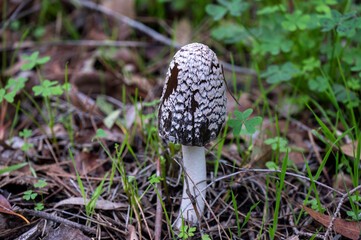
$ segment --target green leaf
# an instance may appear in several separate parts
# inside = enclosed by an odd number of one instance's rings
[[[272,14],[279,11],[284,12],[286,11],[286,9],[284,5],[280,4],[272,6],[267,6],[257,11],[257,15],[265,15]]]
[[[336,100],[345,104],[348,104],[348,107],[357,107],[360,103],[361,102],[354,92],[350,91],[340,84],[334,84],[333,86],[333,90],[336,97]]]
[[[350,12],[343,15],[336,10],[331,10],[331,16],[327,18],[322,18],[320,19],[320,23],[322,27],[321,31],[329,31],[336,27],[337,27],[336,31],[342,35],[347,35],[348,37],[353,36],[355,32],[355,28],[359,27],[361,23],[361,18],[359,18],[355,17],[355,16],[357,12],[355,11]]]
[[[9,78],[5,87],[5,89],[10,89],[15,86],[17,85],[17,83],[14,78]]]
[[[15,95],[17,94],[15,93],[17,92],[14,91],[10,92],[6,94],[5,94],[4,98],[7,102],[12,103],[13,103]]]
[[[277,65],[273,65],[269,66],[265,72],[260,75],[262,78],[266,78],[266,82],[272,84],[283,82],[291,80],[293,76],[300,72],[297,70],[291,62],[287,62],[280,67]]]
[[[26,151],[27,151],[34,146],[32,143],[25,142],[23,146],[22,145],[21,150]]]
[[[232,119],[228,120],[228,124],[232,129],[233,127],[233,134],[234,136],[238,136],[241,132],[245,134],[252,134],[256,132],[255,126],[260,125],[262,121],[262,117],[255,117],[247,120],[248,117],[252,114],[253,110],[252,109],[248,109],[243,112],[243,113],[239,111],[234,111],[234,116],[235,114],[236,119]],[[244,125],[246,131],[242,132],[242,126]]]
[[[307,59],[305,59],[302,61],[303,65],[302,71],[305,72],[309,72],[314,70],[315,69],[319,68],[321,65],[321,64],[320,60],[315,58],[316,57],[311,57]]]
[[[208,236],[210,235],[202,235],[202,240],[210,240],[212,239]]]
[[[61,86],[56,84],[58,84],[58,82],[56,81],[44,80],[40,86],[35,86],[32,88],[34,92],[35,96],[41,95],[44,97],[46,97],[54,95],[61,95],[63,92],[63,90]]]
[[[270,138],[265,140],[264,143],[271,146],[272,149],[275,150],[279,149],[280,152],[287,152],[288,148],[287,147],[288,141],[285,139],[280,137],[276,137],[274,138]]]
[[[149,179],[151,184],[158,183],[163,180],[160,176],[156,176],[156,174],[153,174],[152,176],[147,179]]]
[[[39,180],[38,181],[38,182],[34,184],[34,187],[39,188],[45,188],[43,187],[47,186],[46,180],[45,179],[41,179]]]
[[[279,167],[275,162],[271,161],[267,161],[265,164],[266,167],[271,170],[279,170]]]
[[[36,64],[36,63],[32,61],[32,62],[25,63],[25,64],[21,66],[21,70],[24,70],[22,71],[26,70],[30,70],[34,68]]]
[[[285,14],[285,18],[286,20],[281,23],[283,28],[286,30],[291,31],[295,31],[298,29],[303,30],[307,28],[311,17],[309,16],[311,15],[303,14],[300,10],[296,10],[294,13],[290,14]]]
[[[37,64],[41,65],[46,63],[50,61],[51,57],[50,59],[50,56],[46,56],[41,58],[40,58],[36,60],[36,64]]]
[[[212,37],[213,37],[218,40],[221,40],[228,44],[237,43],[241,41],[245,38],[249,36],[248,35],[242,26],[235,24],[224,24],[212,29],[211,33]]]
[[[275,33],[272,35],[271,33],[269,36],[264,34],[261,35],[260,42],[254,42],[254,45],[252,50],[252,54],[256,55],[260,54],[264,56],[268,53],[272,54],[273,55],[277,55],[281,52],[286,52],[284,53],[290,52],[291,48],[292,48],[293,44],[292,40],[287,39],[286,37],[281,34],[283,33]]]
[[[220,3],[227,7],[228,11],[229,11],[231,16],[237,17],[241,16],[242,12],[246,10],[248,8],[248,4],[247,2],[243,2],[243,0],[236,0],[230,1],[218,0]]]
[[[349,78],[351,79],[347,80],[347,86],[351,89],[355,91],[361,90],[361,78]]]
[[[262,118],[258,116],[253,118],[252,118],[246,121],[245,122],[244,124],[248,133],[250,134],[254,134],[256,131],[255,127],[261,124],[262,122]]]
[[[37,193],[33,193],[32,190],[29,190],[25,192],[24,193],[23,199],[28,200],[32,199],[33,200],[35,199],[38,194]]]
[[[69,91],[71,90],[71,84],[69,83],[65,83],[62,85],[62,89],[63,89],[68,92]]]
[[[5,95],[6,90],[5,92],[5,89],[1,88],[0,91],[0,104],[3,100]]]
[[[104,130],[100,128],[97,130],[97,132],[96,136],[92,138],[92,140],[93,142],[95,138],[100,138],[109,136],[104,132]]]
[[[39,51],[36,51],[32,53],[28,59],[27,59],[24,57],[25,60],[34,61],[36,60],[39,54]]]
[[[227,9],[221,6],[213,4],[208,4],[206,7],[206,12],[210,15],[212,16],[214,21],[217,21],[224,17],[227,12]]]
[[[27,165],[29,164],[26,161],[25,163],[21,163],[17,164],[4,168],[0,169],[0,175],[4,173],[14,171]]]
[[[317,76],[316,79],[311,79],[308,81],[308,85],[310,89],[310,90],[320,92],[324,92],[328,87],[328,83],[327,79],[321,76]]]
[[[23,131],[20,131],[19,134],[20,137],[29,138],[31,136],[32,132],[32,130],[27,129],[23,129]]]
[[[38,211],[40,211],[44,209],[44,204],[42,203],[37,203],[35,208],[34,209]]]
[[[44,64],[50,60],[50,58],[51,57],[47,56],[40,58],[38,58],[39,54],[39,51],[37,51],[28,56],[22,56],[22,60],[23,59],[28,61],[30,61],[21,66],[21,70],[29,70],[33,69],[36,65],[40,65]]]

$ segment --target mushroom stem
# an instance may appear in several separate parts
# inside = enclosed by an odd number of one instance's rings
[[[195,197],[198,215],[200,216],[203,214],[204,206],[205,204],[200,194],[200,190],[203,196],[205,194],[206,182],[206,171],[205,152],[204,147],[188,146],[182,145],[183,161],[184,171],[187,173],[184,176],[183,191],[181,205],[180,209],[183,216],[183,219],[194,224],[198,221],[197,215],[194,208],[190,198],[189,199],[188,193]],[[176,227],[181,227],[182,221],[181,215],[176,222]],[[197,188],[195,187],[193,183],[197,184]]]

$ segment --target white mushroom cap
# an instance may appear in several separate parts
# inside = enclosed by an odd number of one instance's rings
[[[208,46],[198,43],[192,43],[183,47],[175,54],[167,72],[165,84],[162,95],[159,110],[159,120],[158,124],[160,137],[171,142],[189,146],[204,146],[212,140],[216,138],[224,123],[226,115],[226,108],[227,102],[225,84],[223,70],[219,63],[216,55]]]

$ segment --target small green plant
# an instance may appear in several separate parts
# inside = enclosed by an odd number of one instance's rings
[[[30,150],[29,149],[33,147],[33,144],[28,142],[27,140],[32,134],[32,130],[24,129],[24,130],[19,132],[19,136],[24,138],[24,144],[21,148],[22,150],[26,152]]]
[[[28,79],[21,77],[20,77],[15,80],[14,78],[9,78],[5,87],[0,89],[0,103],[2,103],[4,99],[5,100],[9,103],[13,103],[14,102],[14,98],[17,92],[23,89],[25,85],[25,84]]]
[[[277,65],[273,65],[269,66],[265,72],[260,75],[262,78],[266,78],[266,82],[271,84],[284,82],[289,81],[297,74],[301,71],[295,68],[294,64],[290,62],[286,62],[281,66]]]
[[[326,210],[327,209],[323,208],[320,209],[318,204],[319,204],[317,200],[316,199],[312,199],[310,200],[304,201],[304,204],[310,204],[310,206],[313,210],[320,211],[320,213],[322,213],[326,211]],[[305,214],[307,213],[306,211]]]
[[[196,227],[190,227],[190,228],[186,225],[181,225],[183,226],[179,229],[180,231],[180,233],[178,235],[179,238],[188,239],[190,237],[194,236],[194,232],[196,231]]]
[[[45,179],[39,179],[37,183],[34,184],[34,187],[39,189],[40,190],[41,202],[36,202],[35,199],[38,195],[38,193],[34,192],[31,190],[29,190],[25,192],[24,193],[23,199],[28,200],[33,200],[33,201],[35,205],[35,210],[40,211],[44,209],[44,200],[43,195],[42,188],[44,188],[47,184]]]
[[[265,140],[264,143],[268,145],[271,145],[272,150],[277,151],[275,150],[279,150],[281,152],[285,152],[289,151],[289,147],[287,147],[288,142],[287,139],[280,137],[276,137],[274,138],[270,138]]]
[[[210,235],[202,235],[202,240],[210,240],[212,239],[208,236]]]
[[[255,127],[261,124],[263,118],[258,116],[250,119],[246,119],[252,114],[253,110],[252,109],[248,109],[243,112],[243,113],[239,111],[234,111],[234,116],[235,114],[236,119],[231,119],[228,121],[228,125],[233,128],[233,132],[234,136],[238,136],[240,134],[254,134],[256,131]],[[245,128],[242,127],[244,126]]]
[[[38,59],[39,53],[39,51],[35,51],[29,56],[22,56],[22,59],[29,61],[23,65],[22,64],[21,70],[30,70],[34,68],[34,67],[38,65],[42,65],[50,61],[50,57],[48,56],[43,57],[39,58]]]

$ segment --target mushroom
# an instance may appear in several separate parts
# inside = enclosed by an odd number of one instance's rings
[[[201,195],[205,196],[206,182],[206,172],[205,151],[204,146],[217,137],[225,121],[226,115],[226,106],[227,102],[223,69],[219,63],[216,55],[208,46],[198,43],[191,43],[181,48],[174,56],[167,71],[165,85],[163,89],[159,111],[159,118],[158,122],[159,132],[159,136],[167,142],[178,143],[182,145],[184,176],[183,192],[179,216],[175,224],[180,229],[182,222],[181,216],[191,224],[197,223],[197,211],[200,217],[203,213],[205,204]],[[189,195],[196,200],[196,209],[195,211]]]

